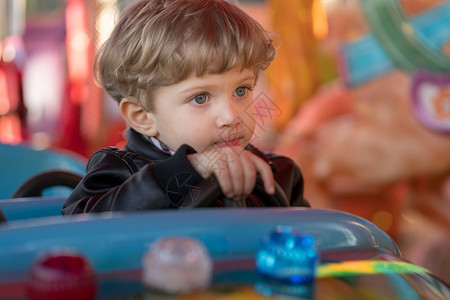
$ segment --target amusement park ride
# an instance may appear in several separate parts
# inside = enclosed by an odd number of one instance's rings
[[[78,154],[65,151],[39,150],[23,145],[9,145],[23,140],[29,130],[21,124],[26,111],[20,84],[22,77],[19,49],[14,60],[4,60],[10,48],[18,49],[23,45],[20,39],[5,38],[2,31],[0,79],[0,199],[0,299],[266,299],[450,299],[450,286],[428,270],[404,260],[398,246],[388,234],[366,219],[339,210],[288,207],[279,193],[275,199],[262,194],[270,207],[254,209],[242,207],[210,208],[205,204],[188,205],[182,209],[131,213],[115,212],[62,217],[61,209],[68,192],[61,185],[73,187],[85,172],[86,160]],[[440,49],[449,41],[450,7],[448,2],[441,2],[432,13],[435,26],[428,26],[429,14],[413,22],[406,17],[397,0],[361,0],[374,35],[361,42],[374,46],[364,59],[373,72],[396,67],[412,73],[411,101],[417,119],[430,130],[446,136],[450,131],[450,60]],[[98,107],[83,98],[99,88],[90,84],[92,78],[85,66],[89,65],[92,38],[89,34],[85,2],[80,0],[69,0],[66,7],[65,44],[67,55],[69,91],[65,93],[70,108],[79,113],[62,124],[63,128],[86,128],[90,130],[65,137],[60,144],[73,145],[85,142],[83,135],[97,136],[99,126],[87,112],[99,113]],[[365,80],[361,65],[361,52],[351,55],[362,44],[351,44],[346,49],[347,79],[350,84]],[[211,197],[223,197],[216,185],[211,185]],[[0,6],[0,16],[11,4]]]

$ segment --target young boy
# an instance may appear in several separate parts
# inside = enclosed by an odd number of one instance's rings
[[[183,198],[197,189],[206,178],[215,177],[224,195],[236,201],[245,199],[247,206],[264,206],[263,200],[251,195],[257,176],[261,177],[267,194],[274,194],[274,180],[281,186],[292,206],[309,206],[303,199],[303,179],[298,167],[289,158],[262,153],[250,144],[256,124],[253,112],[253,90],[259,73],[269,66],[275,55],[273,42],[261,26],[236,6],[225,0],[141,0],[124,13],[109,39],[98,53],[96,66],[100,82],[113,98],[119,102],[120,112],[128,126],[127,143],[123,150],[110,147],[96,152],[89,161],[86,175],[67,200],[62,210],[63,214],[108,211],[135,211],[179,207]],[[223,206],[222,200],[214,200],[213,206]]]

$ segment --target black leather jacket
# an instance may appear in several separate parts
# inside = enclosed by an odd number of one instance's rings
[[[130,128],[127,143],[123,150],[111,147],[105,148],[95,153],[88,162],[86,175],[74,190],[63,206],[62,213],[66,215],[80,213],[110,211],[135,211],[170,208],[177,208],[180,200],[194,188],[202,183],[204,179],[197,173],[187,158],[187,154],[195,153],[194,149],[186,145],[181,146],[172,157],[159,150],[143,136]],[[266,160],[271,165],[274,172],[274,178],[284,191],[292,206],[310,206],[303,198],[303,178],[299,169],[290,158],[263,153],[251,145],[246,148]],[[259,201],[252,201],[251,206],[264,206]],[[222,206],[217,200],[213,206]]]

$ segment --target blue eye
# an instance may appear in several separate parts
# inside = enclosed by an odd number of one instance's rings
[[[242,97],[246,95],[249,89],[248,87],[238,87],[235,91],[233,95],[233,96]]]
[[[207,102],[208,100],[209,102],[209,96],[205,94],[201,94],[194,96],[190,101],[195,103],[196,104],[202,105],[203,104]]]

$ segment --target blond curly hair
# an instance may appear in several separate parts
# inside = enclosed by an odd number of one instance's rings
[[[224,73],[238,66],[244,69],[253,69],[256,75],[270,65],[276,54],[272,36],[258,23],[235,5],[225,0],[142,0],[125,10],[110,37],[101,48],[96,57],[95,70],[97,79],[112,97],[119,102],[124,98],[135,99],[145,110],[152,110],[152,94],[156,88],[180,82],[195,72],[196,76]]]

